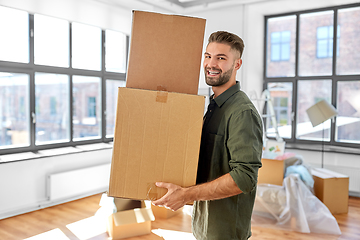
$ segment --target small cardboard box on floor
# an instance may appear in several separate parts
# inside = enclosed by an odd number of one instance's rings
[[[311,170],[314,180],[314,190],[315,196],[321,200],[328,208],[332,214],[348,213],[349,186],[349,177],[345,175],[331,171],[327,169],[321,168],[317,168]]]
[[[198,88],[205,24],[204,19],[172,15],[135,11],[134,10],[126,88],[119,88],[110,179],[108,195],[115,197],[144,200],[151,200],[158,199],[166,193],[166,189],[156,188],[155,182],[160,181],[173,183],[185,187],[195,185],[201,135],[202,121],[204,111],[205,97],[196,95]]]
[[[113,198],[107,197],[103,195],[102,200],[102,208],[106,208],[103,210],[112,212],[107,218],[107,231],[113,240],[143,235],[151,233],[151,222],[155,220],[154,216],[150,207],[147,207],[143,201],[131,200],[127,199]]]

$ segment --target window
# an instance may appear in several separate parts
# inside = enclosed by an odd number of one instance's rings
[[[291,139],[292,134],[291,130],[292,126],[292,97],[293,87],[291,82],[270,82],[267,87],[269,91],[273,106],[277,122],[277,126],[279,133],[279,137],[284,138]],[[270,137],[276,137],[275,133],[275,129],[271,121],[271,118],[266,118],[265,124],[267,127],[267,135]]]
[[[336,142],[350,142],[360,143],[360,93],[360,79],[355,81],[344,81],[338,82],[337,90],[338,89],[337,100],[338,106],[337,104],[338,115],[336,123]]]
[[[51,97],[50,100],[50,115],[56,115],[57,110],[56,109],[56,99],[55,97]]]
[[[35,64],[47,65],[51,66],[64,67],[69,67],[69,22],[62,20],[58,19],[37,14],[34,14],[34,60]]]
[[[29,100],[29,75],[25,74],[12,73],[8,72],[0,72],[0,119],[1,123],[0,138],[0,149],[12,147],[17,147],[28,146],[30,143],[30,132],[29,111],[30,107]]]
[[[333,55],[333,26],[323,26],[317,28],[317,58],[325,58],[330,57],[330,59]],[[339,43],[340,33],[340,28],[338,25],[337,34],[337,43]],[[339,52],[338,49],[339,49],[337,46],[337,56]]]
[[[73,103],[76,107],[77,112],[73,117],[73,140],[78,141],[84,139],[101,138],[101,116],[100,111],[101,109],[99,101],[96,101],[96,99],[100,99],[101,89],[101,79],[98,77],[82,76],[73,76],[73,99],[76,99]]]
[[[299,139],[313,140],[322,141],[322,132],[324,129],[324,140],[329,142],[330,138],[330,120],[329,120],[313,128],[306,112],[306,108],[307,109],[316,103],[324,99],[331,104],[332,84],[331,80],[298,80],[297,106],[297,115],[296,134],[296,138]]]
[[[29,61],[29,16],[27,12],[22,11],[4,7],[0,6],[0,30],[1,34],[0,41],[0,61],[6,61],[28,63]]]
[[[359,24],[360,20],[360,7],[354,7],[352,8],[346,8],[338,10],[338,26],[341,26],[341,39],[338,38],[338,43],[337,48],[338,53],[336,64],[336,73],[340,75],[360,75],[360,68],[359,64],[360,58],[359,44],[360,32]],[[338,32],[340,33],[340,29]]]
[[[118,88],[121,87],[125,87],[125,81],[121,80],[112,80],[108,79],[107,81],[106,79],[106,110],[107,108],[106,115],[106,136],[109,137],[113,137],[115,128],[116,111],[118,94]]]
[[[296,38],[296,16],[290,14],[290,16],[270,18],[267,22],[267,46],[266,57],[266,77],[290,77],[295,76],[295,54],[296,46],[295,42]]]
[[[90,70],[101,70],[101,29],[99,28],[78,23],[72,23],[72,42],[73,46],[72,53],[72,64],[73,68],[83,69]]]
[[[69,76],[63,74],[37,73],[35,75],[35,98],[36,102],[35,105],[38,106],[38,111],[35,111],[36,120],[35,127],[36,133],[35,140],[37,145],[49,143],[63,142],[69,140],[70,133],[69,110]]]
[[[0,31],[4,37],[0,37],[0,144],[1,154],[15,153],[61,147],[74,146],[81,144],[107,142],[112,141],[116,109],[117,86],[125,86],[126,59],[128,36],[120,32],[107,30],[96,27],[38,14],[30,14],[26,12],[0,6]]]
[[[88,117],[96,117],[96,97],[88,97]]]
[[[110,30],[105,30],[106,48],[105,56],[106,62],[106,66],[105,66],[107,71],[114,72],[125,73],[126,63],[126,35],[122,33]]]
[[[321,11],[317,12],[302,14],[299,15],[300,21],[300,29],[299,36],[300,40],[299,45],[299,76],[315,76],[313,75],[321,76],[332,75],[332,64],[333,58],[332,52],[329,57],[328,49],[331,50],[333,49],[333,40],[326,42],[325,51],[326,57],[317,58],[317,55],[319,50],[318,45],[317,39],[318,33],[318,29],[323,29],[322,26],[330,26],[325,29],[332,28],[334,21],[334,11]],[[319,34],[323,36],[326,34]],[[322,39],[321,41],[327,41]]]
[[[360,135],[358,130],[360,126],[360,45],[358,41],[360,37],[360,30],[357,24],[360,20],[360,4],[347,5],[272,16],[266,16],[266,27],[265,31],[267,35],[265,46],[266,62],[264,79],[266,88],[270,91],[280,136],[290,143],[301,144],[323,142],[330,145],[359,148],[360,140]],[[305,111],[314,104],[323,99],[333,105],[339,113],[333,120],[328,120],[317,126],[313,127]],[[274,127],[270,121],[265,121],[267,137],[276,137]],[[293,65],[281,65],[288,55]],[[290,45],[290,54],[286,50],[283,58],[282,45],[286,46]],[[294,43],[292,39],[297,39]]]
[[[291,34],[290,31],[283,31],[281,32],[272,32],[271,35],[271,61],[288,61],[290,58],[290,38]]]

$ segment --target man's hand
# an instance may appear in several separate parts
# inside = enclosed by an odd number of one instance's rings
[[[167,188],[168,192],[161,198],[157,200],[152,202],[153,205],[158,206],[163,206],[174,211],[178,210],[182,207],[187,203],[194,201],[216,200],[225,198],[240,194],[243,193],[242,192],[237,185],[229,173],[228,173],[210,182],[185,188],[179,186],[174,184],[161,182],[157,182],[156,187]]]
[[[158,206],[162,206],[166,208],[170,209],[173,211],[175,211],[179,209],[184,206],[187,202],[186,201],[186,192],[185,188],[183,188],[177,185],[171,183],[157,182],[156,185],[157,187],[166,188],[168,189],[168,192],[161,198],[152,202],[153,205]]]

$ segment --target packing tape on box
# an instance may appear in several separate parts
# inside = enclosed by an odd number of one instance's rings
[[[167,87],[163,85],[158,85],[157,87],[157,91],[167,91]]]
[[[168,96],[168,92],[162,91],[158,91],[157,94],[156,98],[156,102],[166,103],[167,101]]]
[[[158,193],[159,188],[154,184],[156,183],[148,183],[147,186],[147,200],[153,201],[158,199],[160,196],[159,191]]]

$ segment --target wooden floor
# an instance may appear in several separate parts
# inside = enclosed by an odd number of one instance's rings
[[[101,196],[100,194],[89,197],[64,204],[1,220],[0,221],[0,240],[21,240],[25,239],[34,240],[80,240],[84,239],[93,240],[106,240],[111,239],[105,231],[105,227],[97,221],[95,221],[94,215],[99,216],[99,203]],[[266,240],[270,239],[283,240],[312,240],[335,239],[360,240],[360,198],[349,197],[349,214],[343,214],[335,215],[341,229],[342,235],[336,235],[316,234],[312,233],[308,234],[300,233],[292,231],[286,231],[274,228],[268,228],[253,226],[252,230],[253,236],[249,239],[254,240]],[[172,240],[177,239],[186,240],[194,239],[191,234],[191,218],[187,213],[182,213],[166,220],[164,219],[156,220],[152,223],[153,233],[137,237],[129,238],[126,240],[162,240],[160,239]]]

